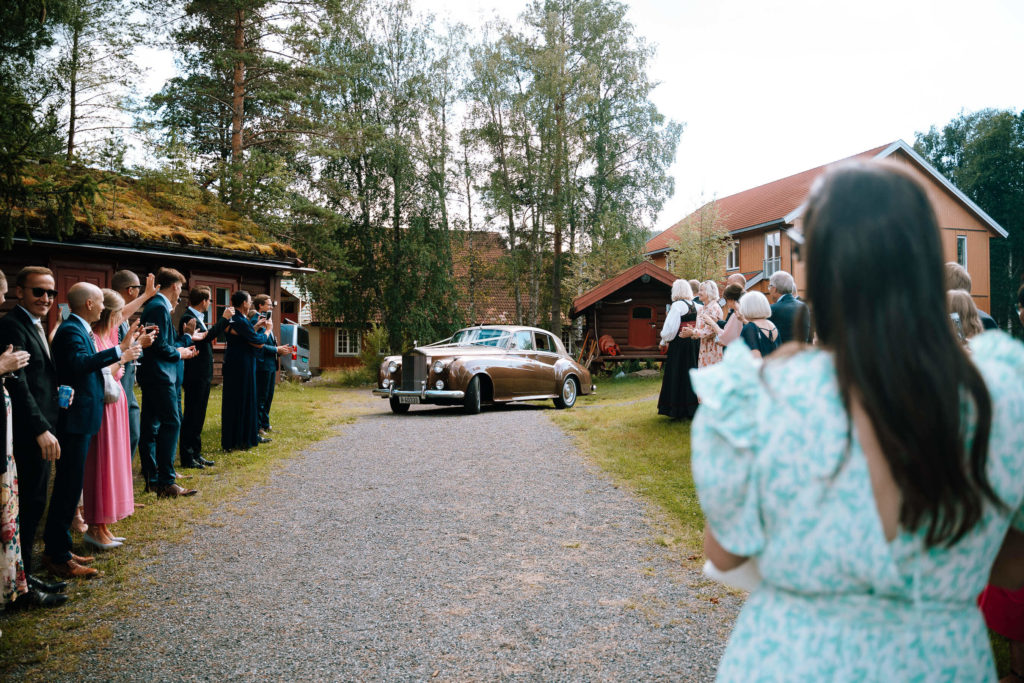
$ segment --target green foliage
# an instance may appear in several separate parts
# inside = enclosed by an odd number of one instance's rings
[[[704,205],[684,221],[673,227],[673,238],[670,242],[670,251],[667,258],[668,269],[678,277],[685,279],[712,280],[720,280],[724,277],[726,257],[732,249],[734,242],[729,233],[722,224],[716,201],[712,201]]]
[[[362,347],[359,354],[360,361],[365,369],[375,378],[381,357],[388,349],[388,331],[382,326],[375,323],[362,335]]]
[[[1024,112],[1002,111],[988,109],[969,114],[963,113],[939,130],[933,127],[926,133],[917,133],[915,149],[1005,229],[1009,234],[1007,239],[990,240],[991,314],[1003,329],[1010,329],[1019,335],[1024,333],[1013,307],[1016,291],[1024,281]]]

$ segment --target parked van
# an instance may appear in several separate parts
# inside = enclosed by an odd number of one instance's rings
[[[281,358],[281,368],[284,373],[285,378],[297,378],[303,380],[309,380],[312,376],[309,368],[310,348],[309,332],[305,328],[296,324],[286,323],[281,326],[281,337],[279,341],[280,345],[288,345],[294,348],[293,353]]]

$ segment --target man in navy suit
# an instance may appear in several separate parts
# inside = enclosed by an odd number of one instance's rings
[[[179,336],[173,327],[170,315],[179,298],[185,278],[179,271],[162,267],[156,274],[156,284],[161,291],[147,302],[140,317],[145,329],[157,328],[156,339],[143,355],[137,374],[137,380],[142,390],[141,425],[139,446],[140,458],[152,478],[147,483],[147,488],[154,488],[160,497],[173,497],[194,495],[197,491],[177,486],[173,463],[180,427],[180,404],[178,400],[179,362],[197,356],[190,334]],[[195,333],[200,339],[206,335]]]
[[[788,272],[780,270],[772,274],[769,283],[769,297],[773,302],[771,306],[772,313],[770,319],[778,329],[780,345],[793,340],[803,343],[811,343],[811,330],[809,309],[806,304],[795,297],[796,291],[795,281]]]
[[[211,292],[208,287],[198,286],[191,289],[189,293],[190,306],[179,321],[182,333],[191,324],[206,336],[198,340],[191,338],[196,342],[197,356],[185,362],[183,383],[184,395],[184,408],[180,427],[179,450],[182,467],[202,469],[214,465],[214,461],[203,458],[201,436],[205,421],[213,374],[213,359],[212,342],[227,329],[228,323],[234,314],[234,309],[228,305],[212,329],[208,329],[205,323],[206,313],[211,304]]]
[[[97,353],[91,325],[99,319],[103,309],[103,293],[94,284],[79,282],[71,287],[67,295],[71,315],[59,327],[53,339],[52,350],[58,385],[68,385],[75,391],[70,407],[60,410],[57,426],[57,437],[60,444],[60,456],[56,463],[56,472],[44,536],[46,548],[43,563],[54,574],[63,578],[82,577],[89,578],[98,574],[97,570],[77,563],[71,553],[72,540],[70,528],[83,486],[85,463],[91,440],[100,429],[103,413],[104,383],[102,369],[117,362],[133,362],[140,352],[137,345],[138,325],[134,325],[119,346]]]
[[[288,345],[278,345],[273,333],[272,312],[274,305],[269,295],[261,294],[253,298],[253,307],[256,312],[253,323],[261,317],[267,320],[267,342],[256,354],[257,421],[260,435],[266,441],[270,440],[267,434],[271,429],[269,415],[275,391],[277,374],[279,367],[279,357],[292,352]]]

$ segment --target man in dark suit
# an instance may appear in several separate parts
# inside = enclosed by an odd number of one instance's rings
[[[201,432],[204,426],[213,374],[213,359],[212,342],[225,331],[234,311],[232,307],[226,307],[222,316],[210,330],[205,323],[206,314],[211,304],[211,293],[209,287],[192,287],[189,293],[190,306],[182,316],[180,326],[182,333],[191,324],[206,336],[197,341],[193,338],[197,352],[196,357],[184,362],[184,377],[183,382],[184,402],[179,441],[179,450],[182,467],[202,469],[216,464],[202,456]]]
[[[51,271],[46,267],[30,266],[19,271],[15,281],[15,291],[19,304],[0,320],[0,349],[12,344],[30,353],[29,364],[6,382],[12,405],[14,456],[19,482],[19,530],[25,571],[30,588],[29,601],[18,600],[21,605],[55,606],[64,602],[67,596],[56,595],[67,586],[62,581],[54,584],[43,581],[34,575],[33,549],[38,526],[45,509],[52,462],[60,457],[60,447],[57,437],[58,406],[56,372],[47,339],[44,322],[56,297],[55,280]]]
[[[770,319],[778,329],[780,345],[795,340],[804,343],[811,343],[811,330],[809,309],[805,303],[796,298],[796,288],[794,279],[788,272],[780,270],[771,275],[769,282],[769,298],[773,302],[771,306],[772,312]]]
[[[178,383],[179,360],[192,358],[197,354],[189,334],[179,337],[173,327],[170,314],[177,302],[185,279],[176,269],[162,268],[156,273],[156,284],[161,290],[145,306],[141,315],[141,322],[146,329],[157,328],[157,337],[142,357],[137,376],[142,392],[141,423],[139,448],[140,459],[151,474],[146,489],[153,488],[161,498],[194,495],[196,491],[175,485],[174,457],[181,421],[177,389]],[[195,333],[201,339],[204,335]]]
[[[271,429],[269,415],[275,391],[277,372],[279,368],[279,356],[291,353],[291,348],[285,345],[279,346],[273,332],[272,314],[273,303],[268,295],[260,294],[253,298],[253,306],[255,310],[254,323],[260,316],[267,320],[266,334],[267,342],[256,354],[257,421],[260,435],[264,440],[269,441],[268,433]]]
[[[133,362],[138,355],[138,324],[134,325],[120,345],[97,353],[91,325],[99,319],[103,309],[103,293],[92,283],[78,282],[69,289],[67,297],[71,315],[59,327],[53,339],[52,350],[58,385],[68,385],[75,391],[69,407],[60,410],[57,425],[57,435],[62,453],[56,464],[56,472],[44,536],[46,547],[43,563],[54,574],[63,578],[83,577],[90,578],[99,574],[96,570],[78,563],[71,554],[72,540],[70,529],[84,482],[85,463],[91,440],[99,430],[102,422],[104,390],[102,369],[117,362]]]

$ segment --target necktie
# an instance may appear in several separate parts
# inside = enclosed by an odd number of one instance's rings
[[[41,342],[47,356],[48,358],[50,355],[50,351],[48,342],[45,331],[42,324],[40,320],[36,319],[35,321],[35,326],[40,336]]]

